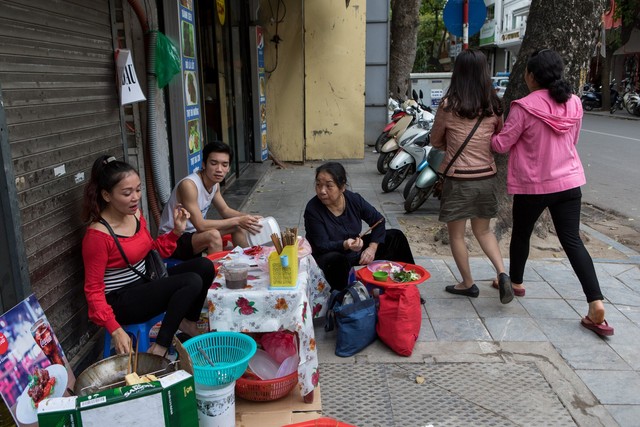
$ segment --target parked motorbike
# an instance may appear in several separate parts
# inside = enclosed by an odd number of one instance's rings
[[[390,121],[385,127],[377,139],[375,143],[375,151],[380,152],[383,144],[388,141],[391,137],[389,133],[394,127],[400,119],[408,114],[401,106],[399,101],[391,97],[390,97],[388,101],[388,108],[391,113]]]
[[[389,138],[378,151],[380,153],[377,162],[377,169],[379,173],[384,174],[387,172],[390,162],[396,154],[400,146],[398,141],[400,141],[404,133],[410,126],[414,126],[427,121],[433,122],[433,114],[431,114],[431,108],[426,106],[421,102],[423,97],[423,93],[421,89],[419,94],[413,89],[413,99],[405,101],[405,110],[408,114],[400,119],[389,131]]]
[[[582,106],[585,111],[590,111],[596,108],[601,108],[602,102],[601,88],[596,89],[595,85],[588,83],[583,86],[583,92],[581,98]]]
[[[594,84],[588,83],[583,87],[583,92],[581,98],[582,106],[585,111],[590,111],[594,109],[602,109],[602,96],[601,87],[595,88]],[[610,97],[612,105],[614,104],[614,99],[618,98],[618,93],[615,87],[615,79],[610,84]]]
[[[382,189],[385,193],[393,191],[401,185],[403,181],[415,171],[418,165],[421,165],[426,159],[429,148],[425,147],[429,144],[429,139],[431,127],[433,120],[431,113],[426,112],[432,119],[423,120],[406,131],[400,141],[398,151],[389,164],[389,167],[382,181]]]
[[[445,152],[429,146],[429,150],[425,162],[418,166],[419,172],[415,174],[409,182],[405,186],[405,191],[409,190],[405,198],[404,208],[407,213],[413,212],[419,208],[429,197],[433,192],[433,188],[438,178],[437,171],[444,158]]]
[[[613,114],[615,111],[624,109],[623,108],[623,98],[615,88],[613,88],[611,94],[611,101],[610,114]]]
[[[640,116],[640,96],[635,90],[635,85],[633,85],[629,79],[625,79],[626,83],[625,88],[625,92],[623,96],[623,104],[628,113],[633,115]]]

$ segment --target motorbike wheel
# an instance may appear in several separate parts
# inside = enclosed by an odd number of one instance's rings
[[[634,110],[636,109],[637,105],[637,103],[633,102],[628,102],[624,104],[625,108],[629,114],[634,115]]]
[[[614,114],[615,112],[618,108],[617,103],[614,102],[611,106],[610,109],[610,114]]]
[[[380,153],[377,163],[377,169],[380,174],[385,174],[388,170],[390,161],[392,160],[396,153],[396,151],[391,151],[393,152],[384,153]]]
[[[409,213],[413,212],[419,208],[431,195],[433,191],[433,185],[429,186],[429,187],[422,189],[414,186],[410,191],[405,201],[404,206],[406,212]]]
[[[387,132],[382,132],[377,139],[375,143],[375,148],[376,152],[380,153],[383,145],[389,140],[389,133]]]
[[[397,169],[389,169],[386,173],[383,179],[382,184],[382,190],[385,192],[389,192],[393,191],[398,188],[405,179],[409,174],[413,168],[413,164],[409,164]]]
[[[405,200],[408,196],[410,191],[414,186],[420,172],[416,172],[416,173],[412,175],[406,183],[403,190],[403,197]]]
[[[583,109],[586,111],[592,111],[593,109],[593,105],[592,103],[585,100],[583,100],[582,103]]]

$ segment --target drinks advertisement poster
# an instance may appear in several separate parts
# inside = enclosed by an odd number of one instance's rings
[[[46,398],[69,396],[68,389],[73,390],[75,378],[62,349],[38,301],[33,294],[19,304],[0,316],[0,393],[18,426],[37,426],[37,405]]]
[[[262,27],[257,26],[256,29],[256,50],[258,70],[259,92],[259,118],[260,130],[261,152],[261,160],[264,161],[268,158],[267,132],[266,109],[266,81],[264,59],[264,35]]]
[[[200,168],[202,161],[201,157],[202,147],[202,133],[200,111],[200,102],[198,94],[197,64],[195,38],[193,4],[192,0],[179,0],[179,7],[181,42],[181,50],[183,77],[183,87],[185,111],[186,131],[185,140],[188,145],[188,169],[189,173],[193,173]]]

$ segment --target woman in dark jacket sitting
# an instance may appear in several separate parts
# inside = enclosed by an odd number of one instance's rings
[[[308,203],[304,213],[306,237],[312,247],[312,255],[324,273],[331,288],[341,290],[347,286],[349,273],[352,267],[358,265],[366,265],[375,260],[389,260],[414,264],[414,259],[407,240],[402,231],[393,229],[385,230],[383,216],[361,196],[346,189],[347,185],[346,171],[339,162],[327,162],[316,169],[315,185],[316,195]],[[359,238],[362,228],[362,220],[371,226],[381,221],[369,234]]]

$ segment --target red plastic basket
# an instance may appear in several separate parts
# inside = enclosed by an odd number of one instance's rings
[[[268,380],[262,380],[251,373],[246,373],[236,381],[235,390],[235,395],[244,399],[252,401],[271,401],[279,399],[288,395],[298,382],[298,370],[284,377]]]

